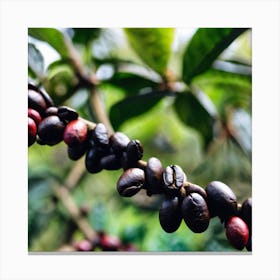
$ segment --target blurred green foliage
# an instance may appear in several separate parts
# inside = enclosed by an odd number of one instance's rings
[[[94,71],[100,80],[99,88],[104,106],[114,128],[125,133],[132,139],[139,139],[144,146],[144,161],[154,156],[159,158],[164,166],[175,164],[180,165],[188,175],[188,180],[205,187],[210,181],[221,180],[233,189],[240,203],[252,194],[251,165],[251,47],[250,42],[251,30],[208,28],[196,30],[191,38],[178,38],[178,34],[185,34],[175,29],[122,29],[70,28],[61,30],[50,28],[31,28],[29,32],[28,59],[29,79],[40,85],[51,95],[57,106],[63,104],[75,108],[83,118],[96,121],[96,117],[91,103],[89,91],[81,86],[69,59],[69,51],[65,42],[71,43],[82,58],[86,71]],[[167,234],[161,229],[158,219],[158,210],[163,197],[159,196],[147,197],[144,191],[131,198],[121,198],[116,191],[116,183],[122,171],[104,171],[97,174],[84,174],[77,185],[71,192],[78,206],[89,208],[88,221],[96,231],[103,231],[120,237],[123,242],[135,244],[138,250],[151,252],[156,251],[234,251],[227,242],[223,227],[217,218],[212,219],[208,230],[201,234],[192,233],[183,222],[175,233]],[[64,142],[52,147],[34,144],[28,151],[28,241],[29,251],[58,251],[65,244],[84,238],[61,203],[52,192],[52,184],[64,181],[74,164],[67,156],[67,150]],[[57,51],[59,59],[47,61],[45,53],[40,51],[41,40]],[[161,90],[166,81],[167,69],[173,73],[171,81],[177,84],[175,88]],[[173,39],[181,43],[175,48],[172,43]],[[175,68],[166,68],[170,65]]]

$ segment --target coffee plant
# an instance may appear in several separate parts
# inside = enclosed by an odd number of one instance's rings
[[[126,45],[120,48],[112,30],[95,28],[70,28],[61,30],[52,28],[30,28],[28,50],[28,135],[29,157],[29,247],[31,251],[57,250],[66,251],[196,251],[252,250],[251,149],[251,78],[249,28],[200,28],[174,52],[172,48],[176,30],[172,28],[126,28],[118,30]],[[38,48],[43,41],[57,52],[59,58],[45,66],[44,56]],[[188,235],[193,237],[190,243],[184,240]],[[154,245],[162,241],[171,245]],[[188,245],[198,239],[194,247]],[[48,245],[55,238],[54,245]],[[115,193],[124,198],[116,198]],[[123,203],[122,207],[113,204]],[[155,225],[154,216],[158,221]]]

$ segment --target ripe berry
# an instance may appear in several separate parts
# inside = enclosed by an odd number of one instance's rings
[[[99,243],[101,248],[104,250],[102,251],[115,251],[119,250],[121,246],[121,242],[119,238],[115,236],[105,235],[107,234],[101,234],[100,241]]]
[[[31,108],[28,108],[28,117],[32,118],[35,122],[37,126],[38,126],[42,119],[38,111],[35,110]]]
[[[223,183],[218,181],[212,181],[214,182],[209,183],[206,188],[207,197],[207,201],[209,209],[212,218],[213,217],[218,216],[223,220],[231,216],[236,215],[237,211],[237,200],[235,195],[233,192],[230,187]]]
[[[30,146],[36,141],[37,127],[35,122],[33,118],[28,117],[28,146]]]
[[[28,90],[28,108],[30,108],[34,109],[40,113],[43,116],[45,109],[46,111],[47,105],[42,95],[36,91],[32,90]]]
[[[226,236],[228,240],[235,249],[241,250],[247,245],[249,237],[249,230],[247,224],[240,218],[236,216],[232,216],[226,223]]]
[[[77,120],[79,119],[75,120],[74,120],[68,123],[64,131],[63,138],[64,142],[68,145],[72,145],[84,142],[86,140],[87,136],[87,127],[86,123],[81,120]]]
[[[159,213],[159,218],[160,224],[163,230],[168,233],[172,233],[176,231],[179,227],[182,221],[181,209],[178,197],[173,197],[175,198],[168,198],[164,200],[160,208]]]
[[[63,138],[63,134],[65,126],[65,124],[56,116],[49,116],[42,120],[38,127],[38,134],[42,142],[48,145],[54,145],[60,142]]]
[[[91,242],[85,239],[86,240],[82,240],[74,243],[74,248],[78,251],[91,251],[93,248],[93,246]]]
[[[199,194],[194,192],[185,197],[182,203],[182,212],[183,218],[186,224],[193,232],[198,233],[202,233],[208,228],[210,219],[210,215],[205,199]]]

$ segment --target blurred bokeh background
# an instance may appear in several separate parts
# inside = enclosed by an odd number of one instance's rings
[[[164,166],[177,163],[183,168],[189,180],[205,188],[208,183],[214,180],[222,181],[231,187],[240,203],[252,195],[251,160],[251,107],[252,97],[251,74],[251,30],[249,29],[233,37],[216,34],[214,27],[209,35],[204,29],[161,29],[162,33],[155,34],[163,41],[157,40],[158,45],[150,50],[170,47],[165,55],[168,59],[167,65],[161,66],[149,61],[148,38],[154,29],[147,29],[138,36],[133,36],[133,30],[88,28],[67,28],[55,30],[49,37],[43,32],[54,29],[30,29],[28,51],[29,59],[29,79],[43,88],[53,99],[56,105],[67,105],[77,110],[81,116],[89,120],[97,121],[88,90],[80,86],[70,62],[59,48],[62,44],[53,43],[62,34],[66,37],[79,55],[85,67],[85,72],[93,72],[100,81],[98,88],[105,109],[115,130],[122,131],[132,139],[139,139],[144,147],[144,161],[154,156],[159,158]],[[131,198],[121,198],[116,190],[116,183],[122,171],[103,171],[97,174],[82,173],[75,187],[70,190],[71,195],[77,206],[87,212],[86,219],[95,231],[104,231],[109,235],[117,237],[126,244],[133,244],[137,251],[151,252],[176,251],[198,251],[211,252],[236,251],[228,244],[223,226],[218,218],[213,218],[206,232],[199,234],[191,232],[183,221],[180,227],[175,233],[169,234],[162,230],[159,223],[158,212],[163,197],[159,195],[148,197],[144,191]],[[71,250],[72,243],[84,239],[84,235],[73,221],[67,210],[53,192],[52,185],[58,183],[63,184],[76,163],[68,158],[66,145],[62,142],[52,147],[35,144],[28,148],[28,243],[29,251],[52,251]],[[154,101],[147,101],[146,108],[136,97],[154,94],[164,79],[169,76],[175,88]],[[206,60],[206,67],[197,74],[190,75],[187,70],[197,63],[196,56]],[[224,47],[213,53],[214,48],[224,42]],[[144,43],[138,45],[140,49],[135,48],[135,41]],[[201,38],[201,49],[197,44]]]

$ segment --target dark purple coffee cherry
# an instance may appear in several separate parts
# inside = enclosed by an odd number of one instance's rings
[[[31,146],[36,140],[37,130],[37,126],[33,118],[28,117],[28,146]]]
[[[57,144],[63,140],[63,135],[65,127],[65,124],[56,116],[49,116],[42,120],[38,127],[38,134],[41,141],[46,144],[51,146]]]
[[[57,110],[57,114],[60,119],[66,121],[70,121],[68,122],[78,119],[78,113],[73,109],[69,107],[65,106],[59,106]]]
[[[159,218],[160,224],[162,228],[165,232],[170,233],[175,232],[179,227],[182,221],[181,206],[178,197],[173,197],[175,198],[167,198],[163,201],[159,211]]]
[[[218,216],[219,217],[223,220],[231,216],[236,215],[237,211],[237,200],[235,195],[231,189],[225,184],[221,182],[217,181],[212,181],[214,182],[209,183],[206,188],[207,198],[208,205],[211,216],[212,217]]]
[[[45,117],[54,115],[57,116],[58,114],[58,108],[56,107],[51,106],[53,107],[48,107],[45,112],[44,115]]]
[[[28,117],[32,118],[35,122],[38,127],[39,124],[42,120],[41,116],[38,111],[35,110],[31,108],[28,108]]]
[[[126,197],[130,197],[138,193],[143,186],[145,182],[145,175],[143,170],[138,168],[131,168],[124,171],[124,172],[119,179],[117,183],[117,189],[120,195]]]
[[[31,108],[39,112],[41,114],[39,115],[44,115],[45,110],[47,109],[47,105],[44,99],[41,94],[36,91],[32,90],[28,90],[28,108]]]
[[[251,233],[252,221],[252,200],[253,199],[249,198],[242,203],[242,204],[240,216],[245,222],[247,224],[250,231]]]
[[[70,159],[75,161],[79,159],[85,154],[88,149],[88,145],[87,141],[85,141],[81,143],[75,145],[67,146],[67,150],[68,156]]]
[[[125,150],[127,146],[130,141],[130,140],[125,134],[120,132],[115,132],[110,138],[110,143],[114,153],[116,154],[120,154]]]
[[[181,168],[177,165],[170,165],[164,170],[163,175],[164,186],[166,193],[172,195],[176,195],[178,194],[180,189],[183,185],[183,184],[186,180],[187,179],[185,174]]]
[[[231,245],[238,250],[242,250],[246,245],[248,243],[249,237],[249,230],[247,224],[240,218],[236,216],[233,216],[229,218],[229,219],[226,223],[226,236]]]
[[[187,183],[184,184],[184,185],[186,196],[192,193],[197,193],[201,195],[206,201],[207,197],[207,194],[205,190],[200,186],[192,183],[187,182]]]
[[[99,150],[95,147],[93,147],[87,151],[85,160],[85,164],[86,168],[89,173],[97,173],[101,171],[102,169],[102,167],[100,163],[101,156]]]
[[[150,196],[154,194],[158,194],[163,193],[163,178],[162,180],[163,172],[164,170],[160,161],[160,160],[154,157],[152,157],[147,161],[147,166],[145,171],[146,179],[146,183],[147,195]]]
[[[73,145],[81,143],[85,141],[87,137],[87,131],[88,131],[86,123],[84,121],[77,119],[78,120],[74,120],[68,123],[64,131],[63,138],[64,142],[68,145]]]
[[[108,132],[104,124],[100,123],[98,123],[94,129],[92,131],[92,138],[96,146],[106,147],[109,143],[109,139]]]
[[[193,232],[197,233],[201,233],[203,232],[208,228],[210,220],[210,214],[205,200],[200,194],[196,193],[192,193],[187,196],[184,199],[182,203],[182,215],[184,220],[186,224]]]
[[[53,100],[52,99],[45,91],[34,85],[30,83],[28,83],[28,90],[33,90],[39,93],[44,99],[47,106],[47,107],[54,106]]]
[[[249,235],[249,238],[247,243],[245,247],[246,247],[247,251],[251,252],[252,250],[252,235]]]
[[[139,160],[143,157],[143,148],[139,140],[131,140],[128,144],[126,148],[127,158],[128,162],[131,163],[137,162]]]
[[[114,154],[110,154],[101,158],[100,163],[101,167],[106,170],[117,170],[121,168],[122,167],[120,158],[118,157]]]

